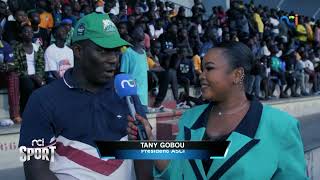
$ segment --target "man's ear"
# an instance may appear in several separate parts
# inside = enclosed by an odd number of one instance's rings
[[[80,59],[81,55],[83,50],[80,45],[76,43],[76,44],[73,45],[72,48],[75,59]]]

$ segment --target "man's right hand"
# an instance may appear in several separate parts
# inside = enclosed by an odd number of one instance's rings
[[[135,120],[130,116],[128,116],[128,129],[127,127],[128,136],[129,140],[137,140],[138,134],[138,129],[136,125],[134,124]],[[150,124],[146,119],[141,116],[137,114],[136,117],[137,120],[141,122],[144,127],[147,134],[149,140],[155,140],[154,136],[152,134],[152,128]]]

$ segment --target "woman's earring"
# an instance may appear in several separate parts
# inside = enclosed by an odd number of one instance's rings
[[[238,85],[242,85],[244,81],[244,74],[242,74],[239,80],[234,81],[234,84]]]
[[[244,74],[242,74],[240,80],[239,85],[243,85],[244,79]]]

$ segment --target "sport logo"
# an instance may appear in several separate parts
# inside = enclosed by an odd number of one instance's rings
[[[134,80],[124,80],[122,81],[121,82],[121,87],[124,88],[125,88],[125,84],[126,84],[130,87],[135,87],[136,85]]]
[[[79,25],[77,29],[77,35],[79,36],[83,36],[85,32],[85,26],[83,23]]]
[[[112,21],[108,19],[103,19],[105,20],[102,20],[103,25],[103,29],[107,32],[113,32],[117,30],[115,25]]]
[[[28,148],[25,146],[21,146],[19,147],[20,155],[20,161],[22,162],[29,161],[31,157],[34,157],[34,159],[39,160],[44,160],[54,162],[54,153],[56,148],[55,146],[51,146],[45,147],[44,144],[44,138],[40,139],[33,139],[31,143],[32,147],[38,147],[36,148]],[[50,159],[49,157],[50,154]]]

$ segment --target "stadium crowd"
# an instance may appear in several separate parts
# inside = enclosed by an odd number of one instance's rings
[[[202,99],[190,96],[190,86],[199,87],[199,76],[202,72],[202,59],[209,49],[222,42],[231,41],[240,41],[245,43],[252,51],[255,57],[254,66],[250,76],[246,77],[246,92],[255,96],[260,99],[268,100],[273,97],[276,86],[280,86],[280,93],[279,98],[306,96],[319,94],[320,88],[320,21],[309,17],[290,12],[270,8],[252,3],[246,4],[239,0],[232,0],[230,8],[226,12],[221,6],[211,8],[211,16],[206,15],[207,10],[200,0],[194,0],[194,5],[191,10],[193,15],[187,17],[186,13],[187,9],[168,1],[164,2],[159,0],[109,0],[105,2],[101,0],[9,0],[5,2],[0,0],[0,86],[8,89],[10,117],[16,124],[22,121],[21,115],[31,93],[38,88],[62,77],[65,71],[73,66],[74,62],[71,38],[73,33],[82,33],[79,29],[75,32],[74,27],[77,21],[82,17],[93,12],[100,13],[108,13],[113,22],[118,28],[121,37],[131,43],[133,47],[122,47],[120,55],[119,72],[131,73],[137,81],[138,87],[142,88],[138,93],[143,105],[148,106],[148,91],[156,98],[153,107],[161,109],[170,84],[178,108],[188,108],[194,104],[202,104]],[[184,88],[184,93],[178,94],[179,85]],[[147,71],[147,76],[142,74]]]

